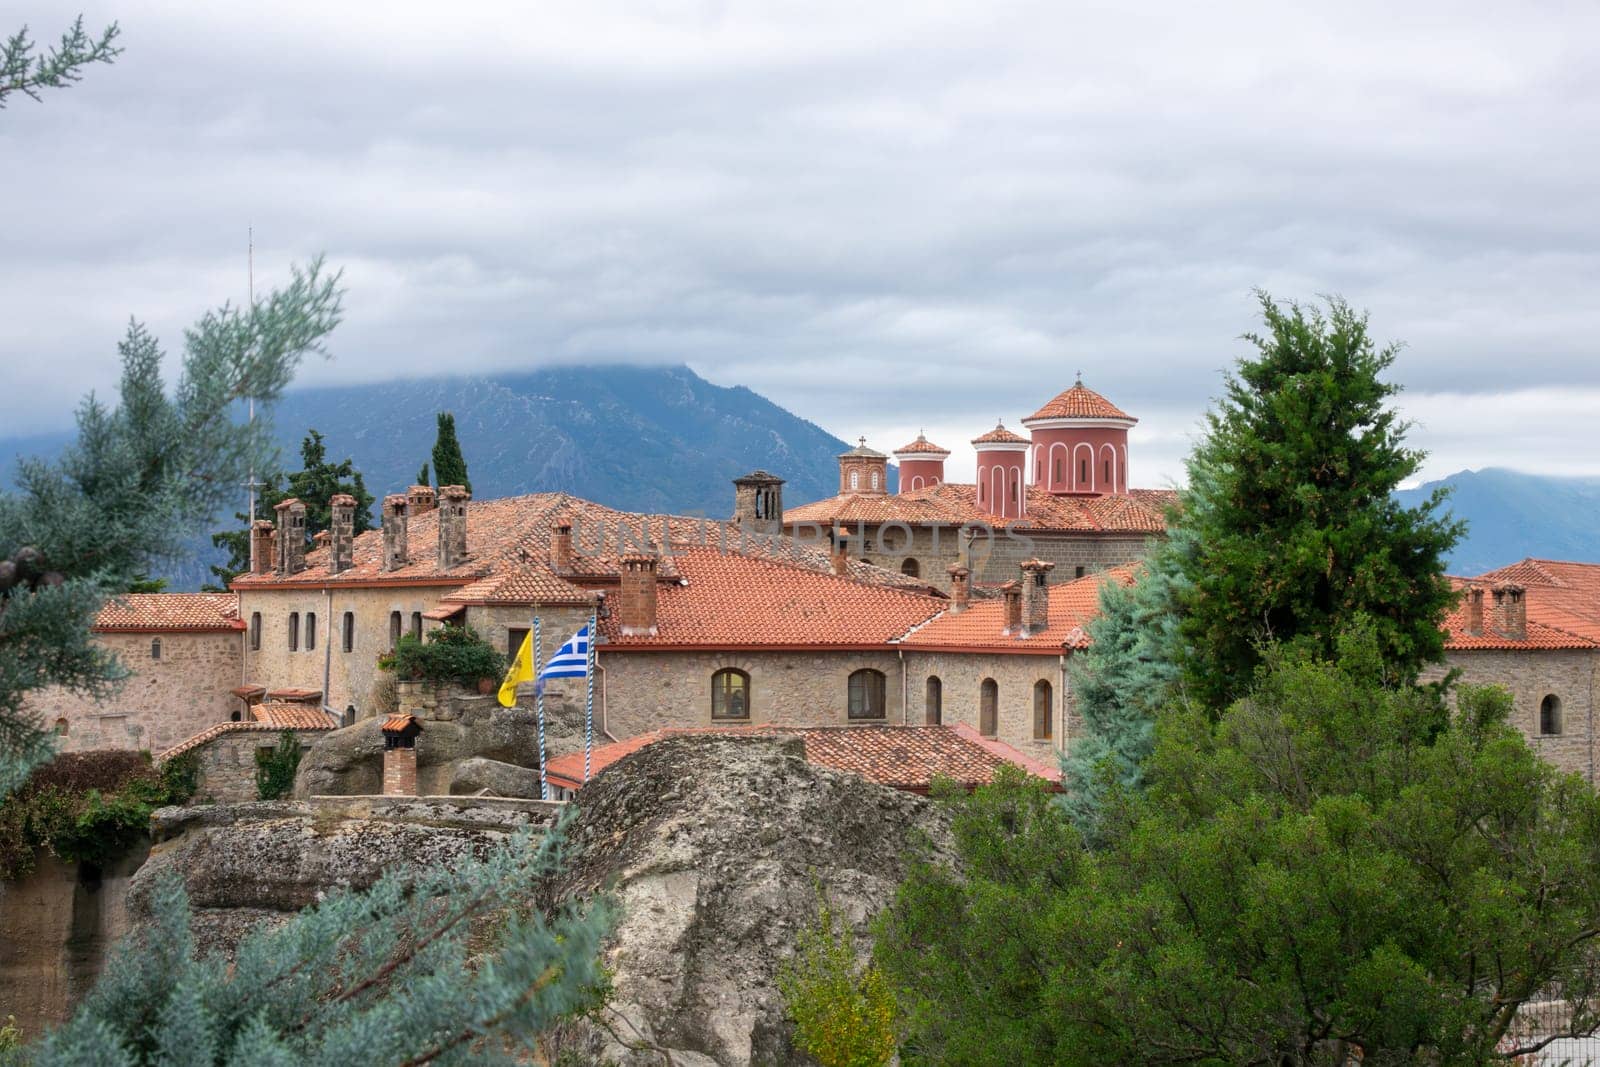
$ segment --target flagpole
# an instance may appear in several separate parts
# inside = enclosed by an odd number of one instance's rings
[[[549,792],[546,771],[546,762],[543,685],[538,676],[542,668],[541,618],[536,612],[533,619],[534,635],[534,655],[533,668],[535,676],[536,708],[541,801],[549,801]]]
[[[592,612],[588,624],[586,676],[587,690],[586,703],[584,780],[586,784],[590,776],[592,745],[594,689],[594,674],[596,654],[596,635],[597,618],[596,613]]]

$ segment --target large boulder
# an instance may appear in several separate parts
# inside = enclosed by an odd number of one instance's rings
[[[538,798],[541,791],[539,770],[479,757],[472,757],[455,762],[447,791],[453,795],[486,795],[499,797]]]

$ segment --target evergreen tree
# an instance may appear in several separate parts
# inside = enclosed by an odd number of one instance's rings
[[[429,476],[429,464],[425,461],[421,466],[415,485],[426,486],[430,485]]]
[[[353,533],[358,534],[374,528],[371,511],[374,496],[366,490],[363,478],[350,457],[334,464],[327,460],[323,435],[313,427],[301,444],[302,469],[291,474],[274,473],[266,476],[258,494],[258,517],[271,518],[274,506],[286,499],[297,498],[306,505],[306,529],[308,541],[317,533],[331,528],[331,497],[341,493],[352,495],[357,501]],[[214,545],[228,548],[230,557],[227,565],[210,567],[221,585],[212,588],[226,589],[233,579],[248,570],[250,559],[250,536],[248,514],[236,511],[235,518],[244,525],[243,529],[214,533],[211,538]]]
[[[1302,641],[1327,656],[1337,634],[1360,614],[1372,619],[1385,662],[1403,678],[1443,655],[1441,621],[1454,596],[1443,574],[1443,561],[1464,528],[1437,515],[1443,491],[1418,508],[1402,507],[1392,492],[1419,468],[1423,453],[1404,447],[1405,424],[1387,405],[1399,388],[1380,379],[1396,356],[1397,346],[1376,347],[1367,332],[1367,318],[1335,297],[1325,311],[1280,304],[1263,292],[1258,296],[1267,332],[1246,335],[1259,354],[1239,363],[1189,465],[1212,485],[1206,507],[1185,512],[1181,522],[1195,549],[1183,557],[1182,635],[1192,692],[1214,708],[1221,708],[1247,688],[1265,642]]]
[[[471,486],[466,464],[456,434],[454,415],[448,412],[440,412],[437,416],[437,434],[432,453],[433,470],[437,486],[462,485],[470,494]]]
[[[80,80],[82,68],[95,63],[113,63],[122,50],[114,44],[121,32],[114,21],[96,38],[86,33],[81,14],[63,35],[58,45],[44,54],[36,55],[26,26],[0,44],[0,108],[4,108],[7,97],[19,92],[37,101],[41,99],[41,89],[64,88]]]
[[[317,352],[341,316],[341,291],[319,261],[248,310],[226,306],[208,313],[186,333],[182,373],[170,398],[159,373],[163,355],[155,339],[136,321],[119,347],[123,363],[119,405],[112,409],[90,395],[77,412],[78,437],[55,462],[27,459],[19,463],[16,491],[0,492],[0,557],[27,563],[8,576],[0,563],[0,779],[0,795],[11,791],[53,747],[37,715],[24,706],[29,692],[56,685],[92,697],[109,696],[123,672],[114,657],[90,637],[90,627],[105,598],[124,592],[182,549],[183,537],[233,500],[248,471],[269,455],[270,426],[264,418],[250,424],[239,419],[241,402],[251,398],[264,407],[277,399],[305,354]]]

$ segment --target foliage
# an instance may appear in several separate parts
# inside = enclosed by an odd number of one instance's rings
[[[370,509],[375,497],[365,488],[364,478],[348,456],[338,464],[327,461],[323,434],[312,428],[301,443],[302,469],[286,476],[282,472],[265,474],[258,497],[258,517],[270,517],[275,506],[286,499],[297,498],[306,505],[306,534],[308,541],[317,533],[331,528],[331,498],[341,493],[351,495],[357,501],[352,532],[357,535],[374,528]],[[243,528],[211,534],[212,543],[229,551],[229,561],[224,565],[209,568],[218,581],[217,589],[226,589],[231,581],[250,568],[250,515],[236,511],[235,518]]]
[[[292,730],[282,730],[276,745],[270,752],[256,752],[256,780],[258,796],[260,800],[275,800],[287,796],[292,790],[296,774],[303,755],[303,749],[297,736]]]
[[[125,941],[72,1019],[44,1040],[35,1054],[36,1067],[76,1064],[132,1065],[178,1063],[237,1065],[508,1064],[539,1059],[538,1037],[565,1016],[592,1009],[604,983],[598,956],[613,915],[609,901],[563,902],[548,918],[536,911],[515,914],[485,953],[471,942],[472,931],[500,915],[505,902],[530,898],[560,864],[566,819],[536,844],[524,832],[480,860],[465,860],[454,870],[434,865],[409,878],[391,872],[365,892],[337,891],[281,926],[259,928],[240,943],[234,963],[195,952],[187,895],[176,872],[167,872],[153,886],[153,919],[144,933]]]
[[[1600,988],[1600,798],[1581,781],[1545,764],[1506,721],[1510,698],[1498,690],[1462,689],[1452,711],[1436,691],[1394,684],[1375,625],[1363,624],[1340,640],[1334,661],[1301,646],[1267,649],[1252,692],[1215,721],[1203,708],[1173,711],[1160,722],[1146,796],[1120,796],[1116,839],[1099,851],[1082,850],[1066,818],[1013,777],[979,792],[956,813],[965,878],[922,862],[881,921],[880,953],[906,1004],[913,1050],[930,1061],[1270,1063],[1497,1063],[1523,1052],[1510,1036],[1518,1008],[1546,997],[1567,1002],[1572,1020],[1556,1034],[1587,1034],[1600,1025],[1592,1003]]]
[[[197,789],[198,765],[193,753],[167,760],[159,770],[152,766],[148,753],[101,751],[61,755],[36,770],[23,787],[0,802],[0,879],[15,880],[33,871],[38,851],[44,848],[63,860],[105,867],[148,833],[150,814],[158,807],[186,802]]]
[[[473,630],[464,626],[444,625],[428,632],[421,641],[410,633],[401,636],[393,653],[379,659],[379,667],[392,673],[399,679],[451,682],[473,687],[482,679],[500,679],[506,671],[506,658]]]
[[[466,465],[456,433],[454,414],[440,411],[437,415],[437,431],[432,453],[433,470],[437,486],[462,485],[470,494],[471,484]]]
[[[430,485],[429,476],[429,464],[425,461],[421,466],[415,485],[426,486]]]
[[[896,1045],[893,995],[881,969],[874,962],[859,968],[852,930],[840,919],[819,883],[817,920],[799,933],[795,956],[781,968],[777,983],[790,1017],[796,1022],[798,1046],[823,1067],[880,1067],[892,1058]]]
[[[4,108],[7,97],[19,92],[39,102],[42,89],[68,87],[82,78],[81,69],[96,63],[112,64],[122,50],[114,44],[121,32],[115,21],[103,30],[97,39],[86,32],[81,14],[63,35],[59,44],[45,53],[36,55],[26,25],[0,45],[0,108]]]
[[[271,442],[268,420],[238,421],[242,401],[268,405],[279,397],[303,357],[318,351],[341,316],[341,289],[318,260],[284,287],[246,310],[228,306],[209,312],[186,332],[182,373],[170,395],[161,377],[162,352],[154,337],[135,321],[119,348],[123,363],[119,405],[113,408],[90,396],[77,411],[78,436],[57,461],[22,460],[16,477],[17,491],[0,492],[0,556],[13,556],[23,545],[36,550],[65,581],[8,599],[0,616],[0,796],[13,790],[54,748],[41,720],[24,706],[26,694],[53,685],[96,699],[111,695],[123,673],[114,656],[90,637],[90,625],[107,596],[121,593],[181,550],[184,537],[232,499],[251,468],[265,465]]]
[[[1380,379],[1399,351],[1394,344],[1378,349],[1368,334],[1366,317],[1334,297],[1325,311],[1278,303],[1263,292],[1258,296],[1267,332],[1247,335],[1258,355],[1240,362],[1189,463],[1191,480],[1207,483],[1206,507],[1184,511],[1181,523],[1195,550],[1185,556],[1182,634],[1193,695],[1219,709],[1247,689],[1264,642],[1304,641],[1325,656],[1332,653],[1338,632],[1360,614],[1371,619],[1385,661],[1400,679],[1442,656],[1441,620],[1454,596],[1443,574],[1443,561],[1464,528],[1438,516],[1442,491],[1415,509],[1400,506],[1392,492],[1418,470],[1422,455],[1402,443],[1407,426],[1389,406],[1399,388]]]

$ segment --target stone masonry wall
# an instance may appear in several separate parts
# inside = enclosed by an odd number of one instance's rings
[[[1579,774],[1593,783],[1596,763],[1596,704],[1600,697],[1600,653],[1582,650],[1546,651],[1484,651],[1455,651],[1447,654],[1446,668],[1461,669],[1464,683],[1500,685],[1511,693],[1514,703],[1511,721],[1525,736],[1532,747],[1558,768]],[[1562,734],[1546,737],[1539,733],[1539,711],[1546,695],[1558,696],[1562,707]],[[1437,668],[1428,672],[1429,679],[1441,676],[1445,669]]]
[[[65,720],[62,751],[73,752],[100,749],[146,749],[156,754],[217,723],[227,721],[242,705],[229,691],[240,684],[243,634],[233,631],[204,633],[113,633],[96,635],[96,641],[115,652],[131,673],[118,692],[101,702],[58,688],[47,689],[29,698],[29,708],[41,714],[47,726]],[[161,659],[152,659],[152,641],[160,639]]]
[[[906,651],[912,723],[927,722],[926,697],[928,677],[937,677],[941,684],[943,724],[965,723],[980,730],[980,691],[983,680],[992,678],[998,686],[998,739],[1051,766],[1085,728],[1079,716],[1071,711],[1060,655],[980,655],[961,653]],[[1051,687],[1052,738],[1036,738],[1034,728],[1034,686],[1042,680]]]
[[[244,803],[258,800],[255,757],[258,751],[274,749],[278,742],[279,732],[267,730],[242,730],[222,734],[190,750],[197,757],[199,768],[197,791],[193,803]],[[295,731],[303,748],[309,748],[328,731]]]

